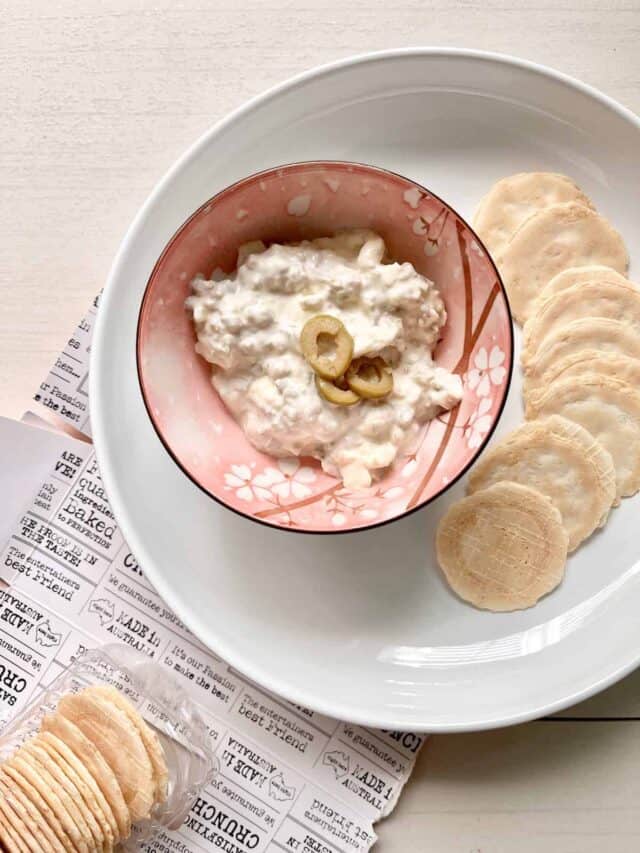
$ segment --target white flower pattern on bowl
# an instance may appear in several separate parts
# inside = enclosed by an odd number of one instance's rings
[[[478,397],[487,397],[491,392],[491,386],[501,386],[505,380],[506,370],[504,366],[505,354],[498,346],[493,346],[489,354],[484,346],[478,350],[473,361],[474,366],[467,374],[467,386],[475,392]]]
[[[468,447],[473,448],[479,447],[491,427],[493,419],[490,413],[492,406],[492,399],[489,397],[481,397],[476,408],[471,414],[464,429],[467,440]]]
[[[235,491],[236,497],[243,501],[250,502],[256,499],[261,500],[268,500],[271,496],[269,490],[261,486],[253,476],[252,472],[249,466],[245,464],[233,464],[230,471],[224,474],[225,489]]]
[[[269,467],[265,468],[263,472],[256,477],[254,482],[266,491],[270,491],[277,498],[285,500],[289,498],[302,499],[312,494],[312,490],[309,484],[314,483],[317,478],[315,471],[309,467],[301,465],[299,460],[295,458],[277,459],[277,468]]]

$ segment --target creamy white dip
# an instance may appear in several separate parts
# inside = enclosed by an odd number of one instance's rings
[[[366,488],[392,464],[400,451],[409,446],[423,423],[458,404],[462,396],[461,378],[434,364],[431,356],[446,321],[445,306],[434,284],[407,263],[384,263],[385,245],[381,237],[368,230],[350,230],[332,237],[285,245],[246,244],[239,252],[237,271],[227,277],[195,278],[186,304],[193,317],[197,336],[196,351],[213,365],[212,383],[254,446],[275,457],[308,456],[318,458],[327,473],[342,478],[347,489]],[[334,406],[317,393],[314,372],[300,350],[300,333],[306,321],[319,313],[338,317],[354,340],[354,356],[382,356],[393,368],[393,392],[382,401],[364,400],[351,407]]]

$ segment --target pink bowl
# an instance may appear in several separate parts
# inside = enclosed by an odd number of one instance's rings
[[[440,198],[404,177],[371,166],[337,162],[313,162],[288,165],[253,175],[220,192],[191,216],[169,242],[153,270],[143,298],[138,324],[137,361],[142,394],[152,422],[167,451],[192,481],[220,503],[248,518],[277,527],[306,532],[338,532],[377,526],[418,509],[445,491],[474,461],[492,433],[506,400],[513,360],[513,329],[507,300],[499,275],[488,253],[469,226]],[[437,362],[464,377],[464,398],[458,407],[426,424],[415,445],[398,459],[384,478],[365,491],[353,492],[323,472],[316,460],[278,460],[261,453],[250,444],[210,384],[210,366],[194,352],[195,333],[183,304],[197,272],[209,276],[217,267],[229,273],[235,268],[238,246],[251,240],[284,242],[329,235],[343,227],[370,227],[385,239],[391,258],[411,262],[418,271],[436,282],[446,304],[448,320],[435,355]]]

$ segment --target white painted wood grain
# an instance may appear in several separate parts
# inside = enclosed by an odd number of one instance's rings
[[[94,294],[100,289],[124,230],[158,178],[192,141],[229,110],[265,88],[315,64],[371,49],[432,44],[476,47],[521,55],[578,76],[640,113],[640,0],[377,0],[25,0],[0,0],[0,381],[0,414],[18,417],[29,404],[31,394]],[[432,738],[394,815],[380,827],[380,853],[596,853],[626,853],[640,848],[640,722],[563,722],[537,723],[497,732]],[[572,717],[640,716],[640,675],[635,676],[565,715]]]
[[[629,853],[640,849],[640,822],[637,805],[640,794],[640,741],[637,722],[605,723],[540,722],[493,732],[433,737],[424,748],[418,767],[395,813],[379,827],[380,853],[516,853]]]

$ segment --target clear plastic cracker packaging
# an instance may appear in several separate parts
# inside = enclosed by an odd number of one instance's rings
[[[134,853],[162,830],[179,829],[199,795],[216,777],[217,761],[210,749],[207,729],[190,697],[165,667],[123,645],[113,644],[85,651],[6,727],[0,739],[0,849],[21,848],[15,834],[32,849],[60,849],[70,842],[79,850],[95,851],[116,849]]]

